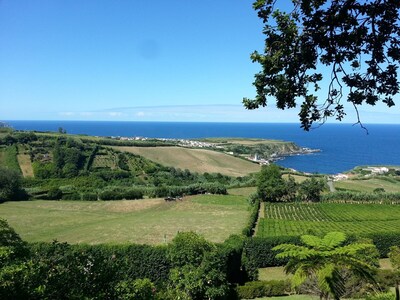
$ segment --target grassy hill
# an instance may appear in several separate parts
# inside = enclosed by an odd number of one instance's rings
[[[179,147],[114,147],[119,150],[133,153],[139,155],[163,165],[171,166],[182,169],[188,169],[191,171],[201,173],[219,173],[230,176],[243,176],[253,172],[259,171],[260,166],[251,162],[222,153],[210,150],[185,148]]]

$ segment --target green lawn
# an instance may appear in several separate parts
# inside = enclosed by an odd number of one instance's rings
[[[308,204],[302,203],[272,204],[270,203],[265,205],[265,217],[260,219],[257,235],[263,236],[301,235],[306,233],[323,234],[332,231],[341,231],[350,234],[365,234],[378,232],[400,232],[400,206],[392,205],[368,204],[352,204],[320,203]]]
[[[194,231],[214,242],[223,242],[230,234],[239,234],[247,222],[249,212],[246,198],[242,196],[226,195],[201,195],[188,197],[181,201],[173,202],[166,202],[162,199],[154,199],[123,201],[97,201],[93,202],[75,201],[47,201],[7,202],[0,205],[0,217],[6,219],[22,238],[30,242],[59,240],[74,243],[119,243],[128,242],[152,244],[159,244],[170,241],[179,231]]]

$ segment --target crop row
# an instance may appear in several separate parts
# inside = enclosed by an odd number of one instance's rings
[[[400,232],[400,206],[390,205],[367,204],[363,205],[359,204],[343,204],[329,203],[307,204],[297,204],[290,203],[286,204],[269,204],[265,205],[265,217],[260,220],[257,235],[267,237],[267,236],[300,235],[309,233],[316,234],[323,234],[332,231],[342,231],[351,234],[365,235],[366,234],[380,232]]]

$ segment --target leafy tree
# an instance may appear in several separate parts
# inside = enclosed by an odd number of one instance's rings
[[[28,266],[24,261],[27,256],[28,256],[29,252],[27,245],[13,229],[9,225],[6,220],[0,219],[0,299],[25,299],[29,298],[28,293],[29,288],[26,283],[26,279],[28,274]]]
[[[6,168],[0,168],[0,203],[5,201],[16,200],[22,200],[27,198],[27,194],[25,192],[21,187],[21,175],[17,172],[13,170]]]
[[[165,298],[178,299],[225,299],[228,291],[227,276],[227,265],[226,256],[214,245],[208,242],[202,237],[193,232],[178,233],[169,246],[167,254],[172,263],[175,267],[171,272],[170,277],[169,296]]]
[[[400,27],[399,18],[400,2],[396,0],[347,0],[325,1],[292,0],[292,7],[286,11],[277,9],[274,5],[290,1],[258,0],[252,5],[264,23],[265,44],[264,53],[254,52],[251,56],[252,61],[261,64],[262,71],[255,75],[254,84],[257,94],[254,100],[243,98],[244,107],[251,109],[267,106],[267,97],[275,97],[278,108],[283,109],[293,108],[297,106],[296,100],[301,99],[302,103],[299,115],[301,127],[308,131],[314,121],[324,121],[331,116],[341,121],[346,113],[341,101],[344,95],[354,107],[358,115],[358,106],[365,104],[375,105],[381,102],[390,107],[396,104],[392,97],[399,93],[400,85],[398,73],[398,65],[400,61]],[[328,89],[322,103],[314,92],[319,90],[326,68],[330,69]],[[359,116],[357,121],[361,124]]]
[[[289,175],[287,180],[286,183],[286,193],[285,200],[289,202],[292,202],[296,200],[298,188],[298,185],[295,180],[293,176]]]
[[[397,276],[397,280],[395,288],[396,296],[396,300],[399,300],[400,298],[400,293],[399,289],[400,283],[400,247],[396,246],[392,246],[394,247],[390,247],[389,258],[392,265],[395,270]]]
[[[258,177],[257,191],[260,198],[265,201],[272,202],[281,201],[282,197],[285,196],[286,192],[285,182],[283,178],[280,170],[278,166],[274,164],[264,165],[261,170]]]
[[[210,251],[214,246],[202,237],[193,232],[179,232],[172,241],[169,245],[167,254],[169,258],[174,266],[183,266],[187,264],[191,264],[197,267],[202,262],[204,254]]]
[[[304,245],[282,244],[273,248],[274,251],[282,251],[275,257],[289,259],[284,271],[293,274],[292,283],[293,287],[298,287],[308,279],[316,280],[319,291],[320,299],[327,299],[331,294],[335,299],[339,299],[345,292],[345,286],[344,271],[349,272],[357,276],[363,277],[372,280],[376,268],[377,258],[371,254],[375,248],[373,244],[365,243],[354,243],[343,245],[346,240],[346,234],[339,232],[330,232],[322,238],[311,235],[305,235],[301,236],[301,240]]]
[[[299,189],[300,199],[304,201],[319,202],[321,198],[321,193],[324,189],[325,187],[325,183],[321,180],[319,180],[314,177],[310,178],[312,179],[308,179],[302,182]]]

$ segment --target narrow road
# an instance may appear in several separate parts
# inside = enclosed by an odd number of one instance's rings
[[[335,192],[336,190],[333,184],[333,181],[332,180],[328,180],[327,183],[329,187],[330,191],[331,192]]]

